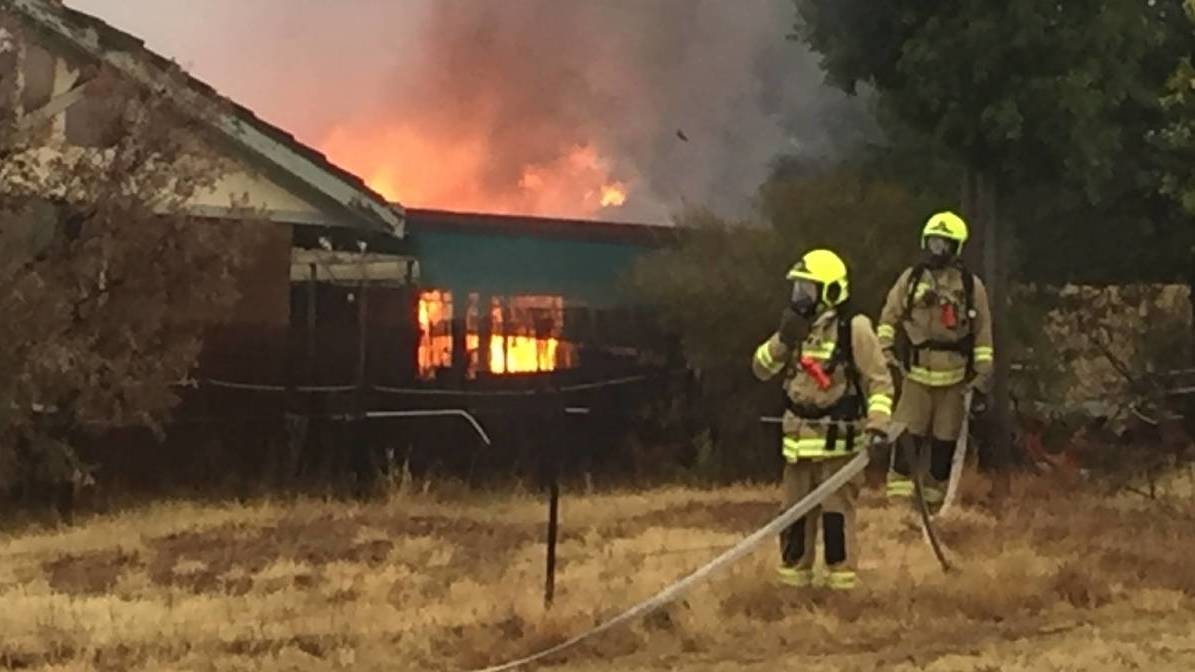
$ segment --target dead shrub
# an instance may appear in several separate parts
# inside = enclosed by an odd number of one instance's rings
[[[1060,598],[1077,608],[1092,609],[1100,607],[1111,602],[1113,595],[1106,578],[1095,563],[1085,559],[1080,561],[1071,560],[1061,565],[1053,578],[1052,589]]]
[[[958,614],[972,620],[992,622],[1001,622],[1020,616],[1036,614],[1046,606],[1047,583],[1048,577],[1033,571],[1027,559],[1016,556],[1006,557],[990,560],[981,565],[964,565],[957,572],[917,587],[916,606],[936,614]]]
[[[471,626],[452,628],[441,637],[437,637],[436,649],[441,650],[443,660],[454,660],[467,669],[477,669],[527,656],[548,649],[594,624],[579,618],[544,619],[533,622],[514,611],[498,622],[479,623]],[[596,655],[626,655],[639,645],[639,639],[627,628],[621,628],[616,632],[608,633],[571,652],[569,656],[578,656],[581,649],[589,649]]]
[[[938,518],[934,523],[941,542],[948,548],[955,552],[970,554],[982,547],[989,546],[996,538],[996,533],[989,521],[973,516],[959,517],[955,515],[945,519]]]
[[[847,593],[843,593],[826,590],[815,602],[827,613],[843,624],[852,625],[862,623],[892,607],[879,598],[878,594],[865,588]]]
[[[750,501],[746,502],[693,502],[683,506],[659,510],[617,522],[621,536],[631,536],[651,527],[663,527],[698,528],[732,532],[749,532],[770,520],[778,511],[775,501]]]
[[[74,595],[100,595],[111,591],[119,579],[127,570],[140,568],[142,564],[137,554],[118,550],[104,551],[62,556],[43,564],[43,570],[51,587],[56,591]]]
[[[791,610],[792,597],[800,592],[777,585],[774,581],[762,580],[755,574],[745,569],[731,573],[726,579],[726,585],[718,591],[724,595],[718,607],[719,613],[727,620],[740,617],[770,623],[782,620]]]

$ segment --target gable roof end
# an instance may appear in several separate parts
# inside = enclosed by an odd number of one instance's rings
[[[216,116],[212,123],[214,129],[255,162],[283,172],[289,179],[343,210],[360,228],[403,238],[405,213],[401,205],[389,203],[382,195],[371,189],[358,177],[330,162],[325,155],[298,141],[293,135],[261,119],[244,107],[231,102],[230,111]],[[48,0],[5,0],[0,5],[8,5],[42,30],[68,42],[83,52],[142,85],[164,88],[170,92],[182,111],[197,102],[216,100],[228,103],[214,88],[188,74],[171,61],[145,47],[144,42],[94,17]],[[181,87],[168,75],[179,71],[184,79]]]

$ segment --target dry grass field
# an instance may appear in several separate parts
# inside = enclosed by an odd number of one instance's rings
[[[0,670],[468,670],[523,655],[560,641],[663,587],[709,559],[775,514],[778,493],[773,488],[744,486],[711,490],[679,489],[589,494],[564,492],[557,604],[546,614],[542,606],[544,505],[537,496],[402,494],[372,505],[301,501],[216,506],[172,502],[83,522],[76,527],[9,534],[0,541]],[[909,510],[887,504],[871,488],[861,515],[865,587],[851,594],[788,590],[773,584],[775,545],[771,544],[661,613],[583,644],[540,668],[586,671],[641,670],[948,670],[1195,670],[1195,548],[1188,500],[1172,500],[1165,508],[1136,497],[1113,498],[1035,478],[1017,481],[1014,500],[997,516],[975,504],[985,485],[972,478],[966,505],[941,526],[960,567],[958,574],[942,576]]]

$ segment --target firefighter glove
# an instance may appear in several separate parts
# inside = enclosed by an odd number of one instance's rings
[[[886,458],[889,448],[889,440],[887,435],[883,432],[876,430],[868,430],[866,433],[866,445],[871,461],[876,462],[882,461]]]
[[[971,413],[976,416],[982,416],[986,414],[989,408],[989,401],[987,395],[978,389],[972,389],[972,394],[970,408]]]
[[[795,349],[803,338],[803,332],[806,325],[805,320],[798,315],[792,308],[785,308],[782,312],[778,329],[778,333],[780,342],[791,351]]]

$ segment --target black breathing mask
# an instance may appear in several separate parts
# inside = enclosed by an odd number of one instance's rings
[[[794,282],[790,302],[792,308],[798,315],[807,319],[815,317],[821,298],[821,285],[808,280],[799,279]]]
[[[926,257],[927,264],[931,267],[937,269],[946,268],[957,255],[958,249],[958,245],[955,241],[939,236],[928,236],[925,241],[924,250]]]

